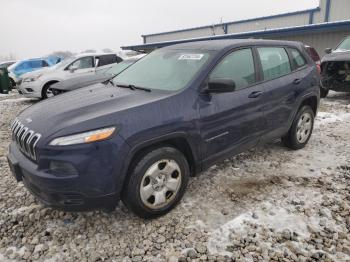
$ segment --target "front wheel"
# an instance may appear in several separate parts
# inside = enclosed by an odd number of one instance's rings
[[[292,125],[290,129],[286,135],[282,139],[283,143],[288,147],[294,150],[296,150],[304,148],[308,142],[311,136],[313,130],[314,122],[314,113],[310,106],[303,106],[296,115]]]
[[[122,200],[126,206],[139,216],[143,218],[153,218],[158,217],[167,213],[176,206],[181,199],[185,191],[187,185],[190,172],[188,162],[182,153],[173,147],[162,147],[147,152],[131,164],[135,167],[132,168],[122,194]]]
[[[54,95],[51,89],[50,88],[53,84],[53,83],[51,84],[47,84],[43,87],[42,92],[42,99],[46,99],[54,96]]]

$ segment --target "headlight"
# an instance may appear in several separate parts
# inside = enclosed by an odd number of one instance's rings
[[[25,78],[24,77],[23,82],[33,82],[40,78],[42,75],[43,74],[39,74],[39,75],[33,77]]]
[[[51,141],[49,145],[54,146],[63,146],[68,145],[83,144],[104,140],[110,138],[113,134],[116,128],[115,127],[111,127],[109,128],[105,128],[92,131],[90,131],[78,134],[67,136],[57,138]]]

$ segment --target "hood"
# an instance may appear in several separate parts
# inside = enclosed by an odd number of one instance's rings
[[[70,91],[85,87],[99,83],[101,83],[107,80],[112,77],[112,75],[106,74],[96,74],[92,75],[84,76],[77,77],[63,81],[57,83],[51,86],[51,88],[63,91]]]
[[[47,99],[32,106],[25,110],[18,116],[19,120],[32,130],[41,134],[46,138],[59,132],[59,136],[90,130],[107,126],[120,124],[118,121],[118,112],[134,109],[139,106],[164,98],[170,94],[156,91],[148,92],[140,90],[132,90],[125,88],[120,88],[102,84],[97,84],[88,87]]]
[[[322,63],[327,62],[347,61],[350,61],[350,50],[346,51],[334,51],[330,54],[325,55],[322,60]]]
[[[53,70],[52,67],[43,67],[45,68],[38,69],[34,71],[29,72],[22,75],[21,76],[22,79],[32,77],[34,77],[40,74],[44,74],[49,72]]]

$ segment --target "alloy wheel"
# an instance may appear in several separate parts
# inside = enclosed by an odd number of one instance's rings
[[[307,112],[303,114],[302,114],[298,122],[297,129],[297,138],[298,142],[302,144],[305,143],[311,134],[312,128],[312,117],[309,112],[308,114]]]

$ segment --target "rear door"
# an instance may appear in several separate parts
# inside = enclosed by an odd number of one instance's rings
[[[262,73],[265,100],[266,102],[264,108],[265,115],[267,122],[267,127],[265,137],[266,139],[270,139],[280,137],[288,130],[290,121],[297,98],[297,85],[303,81],[302,77],[297,73],[292,72],[293,68],[286,48],[278,46],[276,47],[258,47],[257,50]]]
[[[234,92],[221,94],[202,94],[200,101],[200,129],[202,139],[203,164],[209,166],[214,162],[220,159],[242,151],[257,144],[262,133],[266,127],[261,100],[262,88],[257,82],[258,81],[257,66],[251,48],[245,48],[236,50],[224,57],[209,75],[208,79],[232,79],[236,85],[236,89]]]

